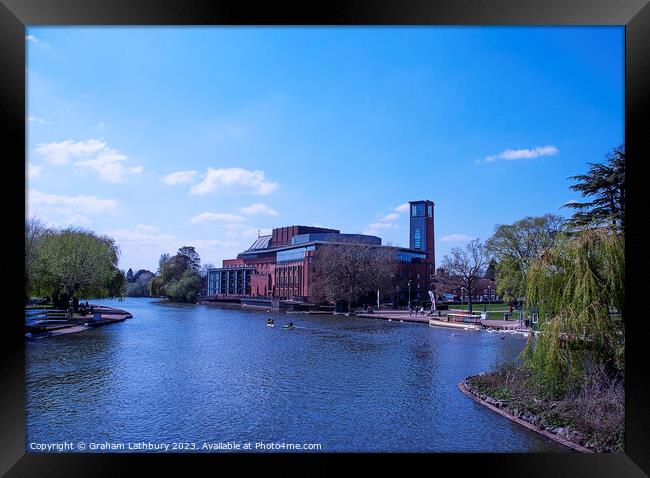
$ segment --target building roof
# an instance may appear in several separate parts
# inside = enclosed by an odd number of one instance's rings
[[[245,252],[269,248],[272,236],[270,235],[266,235],[264,236],[260,236]]]
[[[244,258],[250,254],[259,253],[275,253],[275,252],[301,248],[319,244],[331,244],[334,242],[326,241],[316,240],[298,244],[273,247],[272,246],[265,249],[260,249],[256,250],[252,249],[247,250],[238,254],[237,258]],[[408,252],[420,254],[425,254],[425,251],[403,247],[387,245],[364,244],[354,243],[349,243],[346,245],[367,246],[381,248],[391,248],[403,252]]]

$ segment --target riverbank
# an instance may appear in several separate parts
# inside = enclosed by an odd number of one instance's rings
[[[569,440],[557,432],[550,431],[546,429],[536,426],[531,422],[508,413],[507,402],[502,400],[498,400],[481,393],[466,380],[458,384],[458,387],[462,393],[494,412],[537,433],[574,450],[585,453],[593,453],[593,451]]]
[[[579,385],[574,392],[558,399],[542,398],[535,393],[534,387],[526,370],[513,363],[498,366],[495,371],[467,377],[459,386],[461,391],[486,407],[524,426],[577,451],[603,453],[624,451],[624,398],[623,383],[609,382],[597,374],[591,377],[588,384]]]
[[[85,331],[92,328],[122,322],[133,317],[131,313],[124,310],[111,307],[101,306],[95,306],[93,316],[82,316],[75,313],[68,323],[52,325],[32,326],[25,327],[27,331],[24,337],[28,340],[33,340],[51,337],[73,334]]]

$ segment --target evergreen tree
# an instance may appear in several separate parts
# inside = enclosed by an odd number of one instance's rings
[[[576,210],[571,219],[570,224],[577,229],[582,229],[597,226],[610,225],[619,232],[624,232],[625,224],[625,145],[620,145],[607,154],[607,163],[590,163],[590,168],[587,174],[573,176],[569,178],[578,181],[570,188],[575,191],[580,192],[582,196],[593,199],[587,202],[572,202],[563,206]]]
[[[485,276],[486,279],[495,280],[496,277],[497,263],[495,259],[491,259],[486,269]]]

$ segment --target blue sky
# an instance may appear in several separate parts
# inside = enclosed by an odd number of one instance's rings
[[[74,225],[113,236],[123,252],[119,267],[156,270],[159,254],[194,244],[204,263],[220,264],[222,259],[233,257],[272,227],[299,224],[339,228],[343,232],[376,234],[386,243],[408,246],[408,215],[400,206],[412,199],[434,200],[437,262],[453,247],[463,247],[470,238],[488,239],[496,224],[511,223],[527,215],[570,214],[560,206],[578,198],[566,177],[586,172],[588,162],[602,161],[608,151],[624,140],[624,31],[622,27],[469,27],[249,28],[219,27],[157,28],[35,27],[27,30],[28,214],[54,226]]]

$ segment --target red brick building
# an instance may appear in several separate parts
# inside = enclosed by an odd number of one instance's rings
[[[358,234],[342,234],[339,230],[306,226],[287,226],[273,229],[272,234],[259,237],[247,250],[239,254],[237,258],[224,260],[221,267],[208,270],[207,297],[270,297],[281,299],[308,300],[310,293],[310,263],[317,248],[327,243],[339,243],[381,246],[381,239],[375,236]],[[395,250],[396,257],[401,265],[394,292],[405,300],[410,286],[412,300],[427,300],[435,264],[433,233],[433,203],[429,201],[411,201],[411,235],[409,248],[390,247]]]

